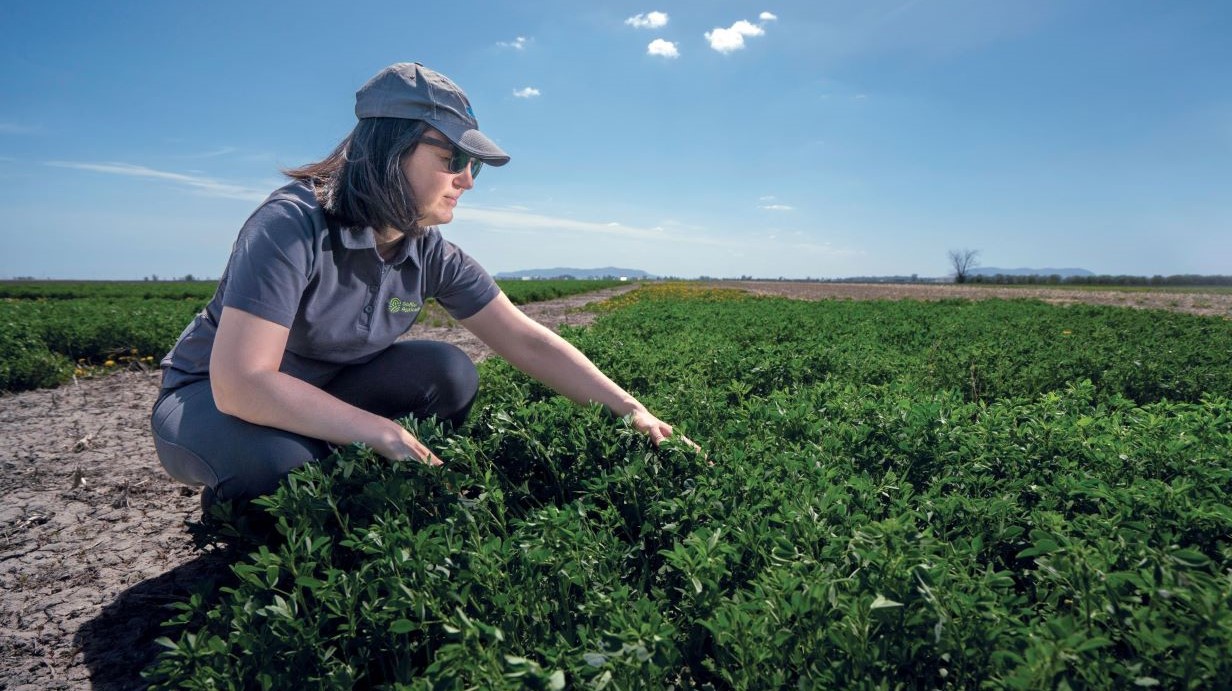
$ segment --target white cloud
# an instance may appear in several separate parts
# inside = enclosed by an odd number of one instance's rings
[[[238,152],[237,148],[229,146],[222,146],[217,148],[200,153],[192,154],[185,154],[178,157],[189,159],[216,158],[233,154]]]
[[[457,219],[481,224],[502,232],[515,232],[519,231],[540,232],[550,231],[607,234],[617,234],[623,237],[647,239],[663,239],[666,235],[660,230],[633,227],[614,222],[597,222],[552,216],[526,211],[519,207],[495,208],[471,206],[457,208],[455,214]]]
[[[638,14],[625,20],[625,24],[638,28],[649,28],[656,29],[665,26],[670,19],[666,13],[659,11],[653,11],[645,14]]]
[[[759,36],[764,34],[762,27],[751,23],[746,20],[739,20],[734,23],[730,29],[744,36]]]
[[[711,48],[721,53],[729,53],[744,48],[744,37],[749,36],[760,36],[764,34],[764,30],[759,26],[751,23],[746,20],[737,20],[730,28],[723,28],[717,27],[710,32],[706,32],[704,36],[710,44]]]
[[[269,188],[258,189],[197,175],[190,175],[158,170],[133,164],[112,162],[104,163],[49,161],[44,165],[108,174],[142,178],[164,180],[177,183],[210,196],[238,199],[249,201],[262,201],[268,196]]]
[[[781,204],[766,204],[760,206],[761,209],[771,211],[790,211],[795,210],[793,206]]]
[[[746,247],[748,241],[744,238],[727,239],[716,237],[706,230],[668,229],[661,225],[647,228],[611,221],[607,222],[589,221],[537,213],[518,207],[497,208],[477,206],[459,206],[455,213],[455,221],[476,224],[496,233],[526,234],[540,236],[544,233],[564,233],[575,238],[581,234],[588,234],[598,237],[615,237],[625,240],[633,239],[660,242],[677,242],[687,246]]]
[[[770,21],[774,21],[778,19],[776,15],[768,11],[764,11],[759,15],[759,19],[763,22]]]
[[[647,46],[647,54],[669,58],[675,58],[679,57],[679,52],[676,44],[672,42],[661,39],[656,39]]]
[[[496,46],[504,48],[512,48],[518,50],[523,50],[526,46],[528,39],[522,36],[517,36],[513,42],[498,42]]]
[[[595,220],[503,207],[479,207],[464,205],[456,209],[454,222],[448,231],[456,242],[473,243],[481,262],[485,253],[493,255],[489,269],[509,270],[543,265],[582,266],[606,264],[629,265],[666,275],[806,275],[814,275],[831,261],[862,255],[863,251],[831,246],[815,229],[803,235],[775,228],[768,231],[779,236],[771,240],[764,234],[750,234],[744,226],[725,231],[707,223],[703,225],[667,220],[636,227],[612,221],[611,217]],[[722,259],[729,255],[735,259],[729,262]],[[784,257],[792,261],[784,265]]]
[[[537,88],[531,87],[526,87],[515,91],[514,90],[513,95],[518,98],[531,98],[540,96],[541,92]]]
[[[12,122],[0,121],[0,134],[31,134],[39,130],[36,128],[17,124]]]

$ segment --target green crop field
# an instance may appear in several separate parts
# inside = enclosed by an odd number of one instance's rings
[[[66,281],[0,281],[0,391],[18,391],[59,385],[72,377],[103,372],[115,367],[152,366],[168,351],[184,328],[213,296],[217,283],[205,281],[144,281],[120,282]],[[498,283],[516,305],[536,302],[620,285],[620,281],[546,280],[542,281],[502,281]]]
[[[566,334],[601,367],[706,449],[704,458],[673,443],[657,449],[597,408],[574,407],[495,359],[482,364],[482,396],[464,429],[447,431],[425,421],[407,422],[446,462],[442,468],[384,460],[357,446],[298,471],[261,505],[277,526],[269,535],[223,506],[219,531],[254,547],[237,551],[229,577],[178,605],[162,655],[144,673],[155,688],[995,688],[1226,688],[1232,667],[1232,321],[1173,313],[1088,306],[1056,307],[1033,301],[801,302],[657,285],[619,298],[594,326]]]

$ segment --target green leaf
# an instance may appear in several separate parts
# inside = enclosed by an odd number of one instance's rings
[[[1210,561],[1206,555],[1196,549],[1188,548],[1183,548],[1172,552],[1168,555],[1173,561],[1180,565],[1192,568],[1200,568],[1206,566]]]
[[[903,604],[889,599],[880,594],[878,594],[869,608],[873,610],[903,606]]]
[[[1075,651],[1080,653],[1112,645],[1112,641],[1105,637],[1097,636],[1088,639],[1074,649]]]
[[[389,629],[392,633],[399,634],[404,634],[416,629],[416,623],[404,618],[396,620],[390,624]]]
[[[1050,554],[1055,552],[1059,549],[1059,545],[1055,542],[1051,540],[1044,540],[1024,550],[1017,554],[1017,558],[1023,559],[1038,556]]]

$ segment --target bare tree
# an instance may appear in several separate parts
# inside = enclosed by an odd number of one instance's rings
[[[957,284],[965,283],[969,275],[970,271],[978,265],[977,259],[979,254],[979,250],[964,249],[962,250],[950,250],[948,253],[950,263],[954,270],[955,277],[954,279]]]

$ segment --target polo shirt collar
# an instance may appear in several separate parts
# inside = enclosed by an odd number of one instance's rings
[[[363,250],[368,249],[376,251],[375,231],[370,225],[361,229],[354,227],[346,227],[341,234],[342,246],[349,250]],[[418,254],[415,249],[420,239],[408,239],[399,246],[398,254],[386,263],[396,266],[409,259],[418,267]]]

